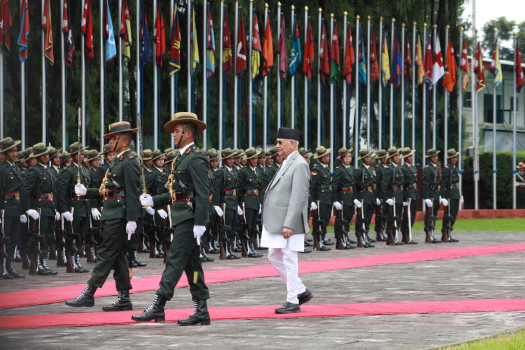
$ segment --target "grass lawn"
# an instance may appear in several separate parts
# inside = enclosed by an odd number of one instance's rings
[[[516,332],[505,334],[489,338],[479,340],[459,345],[443,347],[439,348],[439,350],[484,350],[488,349],[493,350],[504,350],[525,349],[525,330]]]

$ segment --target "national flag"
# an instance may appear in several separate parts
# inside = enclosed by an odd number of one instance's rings
[[[12,19],[10,10],[8,0],[2,0],[0,10],[0,51],[9,55],[10,51],[10,31],[12,27]]]
[[[335,83],[340,72],[340,55],[338,33],[337,27],[337,23],[334,19],[334,26],[331,40],[330,53],[330,85]]]
[[[105,56],[105,60],[106,62],[110,60],[115,57],[117,53],[116,44],[114,33],[114,28],[112,22],[110,11],[108,3],[108,0],[105,0],[104,23],[105,23],[104,38],[106,55]]]
[[[165,30],[165,25],[162,13],[160,0],[157,0],[157,12],[155,20],[155,24],[154,28],[153,39],[156,45],[156,64],[160,67],[162,67],[163,63],[162,61],[165,54],[166,49]]]
[[[82,34],[85,36],[84,45],[84,52],[86,59],[91,63],[94,59],[94,53],[93,30],[93,26],[91,6],[91,0],[86,0],[83,13],[81,29]]]
[[[385,33],[382,39],[383,40],[382,49],[382,54],[381,52],[382,58],[381,57],[382,65],[382,78],[383,86],[386,86],[388,82],[389,82],[391,78],[390,71],[390,61],[389,54],[386,37],[386,33]]]
[[[295,75],[297,68],[301,62],[302,57],[300,39],[299,30],[297,20],[297,15],[295,15],[295,21],[292,32],[290,56],[288,62],[288,70],[290,75]]]
[[[192,48],[191,52],[192,58],[192,73],[194,73],[198,64],[200,63],[199,49],[198,47],[197,32],[196,28],[195,11],[193,7],[192,8],[192,29],[191,42]]]
[[[423,59],[421,43],[420,35],[418,34],[417,38],[415,63],[417,67],[417,84],[419,87],[422,83],[423,85],[423,80],[425,75],[424,64],[424,59]]]
[[[42,27],[45,33],[44,46],[44,54],[47,59],[51,62],[51,66],[54,62],[53,43],[53,37],[52,26],[51,15],[50,0],[45,0],[43,17],[42,20]]]
[[[425,63],[424,67],[425,73],[424,80],[427,84],[430,90],[431,89],[432,89],[433,84],[432,73],[433,75],[432,64],[432,54],[431,39],[430,35],[428,35],[427,46],[426,44]]]
[[[432,77],[433,85],[436,85],[440,78],[441,79],[444,75],[444,67],[443,58],[440,46],[440,41],[438,36],[436,35],[434,46],[433,66],[432,69]]]
[[[67,0],[64,0],[63,7],[62,30],[63,34],[65,37],[65,58],[67,67],[71,67],[72,63],[73,55],[75,50],[75,46],[73,41],[73,37],[72,26],[69,25],[69,20],[70,16],[68,4]]]
[[[355,62],[355,54],[353,46],[353,41],[352,32],[350,26],[348,28],[347,39],[345,45],[345,53],[343,69],[343,76],[347,83],[347,84],[351,84],[352,80],[352,76],[353,68],[352,68]]]
[[[315,58],[313,38],[311,19],[309,17],[307,28],[307,34],[305,42],[305,47],[304,51],[303,64],[302,68],[305,75],[308,80],[311,80],[313,71],[313,63]]]
[[[170,47],[169,70],[170,75],[178,72],[181,68],[181,36],[179,20],[177,5],[175,5],[173,13],[172,25],[170,35],[171,33]]]
[[[450,38],[447,47],[447,52],[445,68],[445,75],[443,83],[444,87],[449,91],[452,92],[454,88],[456,82],[457,66],[452,41]]]
[[[246,38],[244,25],[243,20],[241,14],[240,21],[238,31],[238,38],[236,48],[236,75],[241,76],[247,69],[247,55]]]
[[[376,40],[374,32],[372,29],[371,38],[371,46],[372,44],[370,55],[370,80],[372,83],[376,81],[380,76],[377,58]]]
[[[131,56],[131,49],[132,39],[130,14],[127,0],[123,0],[121,10],[120,30],[119,31],[121,39],[122,47],[123,62],[126,63],[130,60]]]
[[[254,13],[254,21],[252,39],[252,54],[251,58],[252,80],[258,75],[260,71],[261,61],[262,47],[260,41],[259,28],[258,21],[256,13]]]
[[[491,65],[490,71],[494,76],[494,84],[497,88],[501,85],[502,81],[502,71],[500,62],[499,57],[499,50],[497,40],[497,38],[495,38],[494,43],[494,47]]]
[[[463,73],[463,84],[462,88],[465,90],[467,85],[469,81],[469,72],[470,72],[467,55],[468,54],[466,41],[463,41],[463,46],[461,60],[460,67]]]
[[[22,62],[26,60],[28,55],[28,36],[30,31],[29,14],[28,4],[27,0],[22,0],[20,10],[20,31],[17,43],[20,61]]]
[[[225,10],[224,32],[222,40],[223,50],[223,63],[222,67],[224,75],[228,74],[233,64],[232,47],[228,18],[227,12]]]
[[[152,57],[153,53],[149,37],[149,33],[147,19],[145,12],[144,0],[141,0],[141,17],[140,46],[140,58],[142,66],[148,64]]]
[[[524,84],[524,75],[522,66],[521,61],[521,56],[518,42],[516,40],[516,45],[515,49],[516,55],[515,69],[516,73],[516,91],[519,93],[521,89]]]
[[[392,54],[391,75],[391,84],[396,87],[400,86],[403,75],[403,64],[402,60],[400,47],[398,42],[397,37],[394,36],[394,42],[392,50]]]
[[[211,11],[209,3],[207,5],[207,15],[208,19],[207,28],[207,45],[206,50],[207,58],[206,62],[207,78],[210,78],[215,72],[215,59],[214,55],[216,50],[214,34],[214,30],[213,23],[211,15]]]
[[[322,21],[322,30],[320,47],[319,51],[320,69],[319,73],[322,81],[325,84],[327,76],[328,78],[330,73],[329,60],[328,43],[326,35],[326,28],[324,18]]]
[[[405,81],[410,81],[412,77],[412,64],[411,47],[407,36],[405,46],[405,56],[404,69],[404,73]]]
[[[264,35],[263,54],[262,71],[263,76],[269,75],[272,65],[273,67],[273,41],[271,28],[270,24],[270,20],[269,15],[267,21],[265,30]]]
[[[358,74],[359,80],[362,84],[366,84],[367,76],[367,72],[365,60],[366,55],[365,50],[363,32],[360,26],[359,47],[358,68]]]
[[[474,66],[474,74],[475,72],[477,82],[476,83],[476,91],[478,92],[484,89],[486,84],[485,83],[485,73],[483,63],[483,57],[480,44],[478,41],[475,57]]]
[[[279,69],[281,78],[284,79],[286,78],[287,53],[286,49],[285,38],[285,23],[284,16],[281,17],[280,30],[280,35],[278,43],[278,49],[277,51],[280,56]]]

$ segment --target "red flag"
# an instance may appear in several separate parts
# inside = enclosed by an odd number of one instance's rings
[[[44,53],[45,57],[49,59],[52,65],[54,63],[53,42],[53,37],[51,21],[51,17],[50,0],[45,0],[44,11],[42,23],[42,27],[45,32]]]
[[[81,32],[85,35],[84,50],[85,55],[89,62],[92,62],[94,59],[93,25],[92,21],[91,0],[86,0],[82,19]]]
[[[251,58],[252,70],[252,79],[254,79],[260,72],[261,61],[260,57],[262,53],[262,48],[260,40],[258,20],[256,14],[254,13],[253,23],[252,46]]]
[[[353,41],[352,32],[350,26],[348,28],[347,39],[345,44],[346,48],[345,49],[345,53],[343,69],[343,76],[347,83],[351,85],[352,79],[352,67],[355,62],[355,54],[353,46]]]
[[[62,31],[65,38],[65,55],[66,65],[69,69],[72,65],[73,55],[75,50],[75,46],[73,41],[73,37],[72,26],[69,26],[69,11],[68,7],[67,0],[64,0],[63,12],[62,25]]]
[[[429,34],[426,47],[424,68],[425,72],[424,80],[428,85],[431,90],[432,87],[432,67],[433,63],[432,60],[432,55],[431,38]]]
[[[443,84],[448,91],[452,92],[454,88],[456,80],[457,68],[452,41],[450,38],[447,49],[447,55],[445,65],[445,75]]]
[[[232,46],[229,27],[228,16],[225,11],[224,31],[223,40],[223,71],[226,76],[228,74],[233,64],[232,50]]]
[[[461,59],[460,66],[463,72],[463,84],[462,88],[465,89],[469,81],[469,72],[470,72],[467,55],[468,51],[467,50],[467,45],[465,40],[463,43],[463,47]]]
[[[320,69],[321,79],[324,84],[326,82],[326,78],[329,77],[330,71],[329,63],[328,42],[326,36],[326,28],[324,20],[323,19],[322,29],[321,42],[319,54],[320,64]]]
[[[120,36],[124,41],[129,42],[129,39],[127,30],[126,21],[130,21],[130,15],[127,0],[123,0],[122,5],[121,17],[120,26]]]
[[[340,69],[340,62],[339,43],[337,26],[337,22],[334,20],[333,32],[332,33],[330,49],[330,65],[331,63],[330,70],[330,84],[334,84],[336,82]]]
[[[515,69],[516,73],[516,91],[519,93],[521,89],[524,84],[524,75],[522,66],[521,61],[521,56],[518,42],[516,42],[516,47],[515,49],[516,55]]]
[[[315,58],[313,38],[312,27],[311,20],[308,20],[307,34],[305,44],[304,54],[303,61],[303,71],[309,81],[312,77],[313,67],[313,63]]]
[[[371,38],[372,38],[371,42],[372,48],[371,46],[370,59],[370,81],[375,82],[378,78],[379,80],[380,74],[377,59],[376,40],[374,31],[372,29]]]
[[[475,56],[474,69],[474,70],[477,80],[476,88],[477,92],[482,91],[485,87],[485,73],[483,63],[483,58],[481,50],[480,43],[478,42]]]
[[[9,54],[10,50],[10,35],[9,33],[11,29],[12,25],[12,19],[10,10],[8,0],[2,0],[0,10],[0,24],[1,22],[0,31],[0,48],[3,53]]]
[[[162,67],[162,60],[164,56],[166,49],[165,30],[165,26],[161,9],[160,1],[157,1],[157,12],[155,24],[154,29],[153,39],[156,44],[156,62],[158,66]]]
[[[411,47],[408,38],[406,38],[405,53],[405,70],[404,68],[405,81],[410,81],[412,77],[412,66]]]
[[[21,62],[25,61],[27,59],[28,51],[28,37],[30,29],[29,18],[29,13],[28,4],[27,0],[21,0],[20,17],[20,26],[21,24],[20,33],[17,42],[18,50],[19,54],[19,58]]]
[[[171,31],[170,52],[169,66],[170,70],[170,75],[171,75],[177,72],[181,69],[181,54],[180,50],[181,40],[181,34],[180,29],[179,18],[177,10],[177,6],[175,6],[173,14],[173,19]]]
[[[268,15],[268,20],[266,26],[264,34],[263,53],[262,73],[264,77],[269,74],[272,66],[273,66],[273,41],[271,28],[270,23],[270,19]]]
[[[240,16],[240,21],[238,33],[238,38],[236,48],[236,75],[241,76],[247,68],[247,54],[246,39],[245,30],[243,22],[242,16]]]
[[[281,22],[280,27],[281,25],[280,35],[278,43],[278,49],[277,51],[280,56],[280,60],[279,65],[281,79],[286,79],[287,54],[285,40],[285,22],[284,17],[285,16],[281,17]]]

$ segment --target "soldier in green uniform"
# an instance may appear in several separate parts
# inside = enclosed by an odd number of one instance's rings
[[[113,276],[118,294],[117,300],[112,304],[103,308],[104,311],[120,311],[133,309],[129,294],[131,287],[127,258],[128,242],[136,229],[138,220],[141,215],[141,207],[139,199],[140,191],[140,168],[136,158],[131,154],[130,145],[137,129],[132,129],[129,122],[122,121],[108,125],[109,132],[104,136],[117,154],[115,160],[104,177],[101,187],[86,189],[83,184],[75,185],[74,193],[89,198],[104,198],[101,220],[105,223],[102,234],[103,238],[98,250],[97,261],[93,269],[92,275],[82,293],[74,299],[66,301],[66,305],[76,307],[94,307],[94,295],[97,289],[103,286],[110,272],[114,270]]]
[[[98,229],[99,223],[98,223],[101,217],[100,209],[102,206],[102,200],[99,198],[89,200],[91,210],[90,225],[88,233],[88,237],[85,241],[85,248],[87,255],[87,262],[91,263],[96,261],[96,257],[95,250],[97,245],[100,240]],[[94,149],[86,151],[84,159],[84,163],[87,163],[87,168],[90,174],[90,181],[89,188],[99,188],[102,182],[102,180],[105,174],[104,170],[100,166],[101,162],[100,158],[101,154]]]
[[[523,162],[519,162],[517,168],[515,184],[516,184],[516,199],[517,197],[516,204],[516,208],[519,209],[524,209],[525,207],[525,165]]]
[[[424,228],[426,235],[425,243],[440,243],[441,241],[435,238],[433,233],[435,225],[435,222],[439,208],[440,200],[441,172],[437,164],[439,151],[434,148],[427,150],[426,157],[429,161],[423,170],[423,175],[422,186],[424,202],[427,208],[425,218],[425,228]]]
[[[165,172],[165,167],[166,155],[158,149],[157,149],[152,152],[153,170],[154,175],[155,173],[155,182],[152,188],[152,196],[163,193],[167,191],[164,185],[166,184],[168,176]],[[163,221],[168,216],[166,210],[161,208],[156,210],[154,217],[154,228],[156,236],[160,239],[162,238],[160,230],[161,225]],[[159,249],[154,251],[155,257],[159,258],[163,258],[164,255],[162,251],[162,243],[160,240],[158,243]],[[171,165],[174,158],[174,151],[171,151],[170,156],[171,161],[168,163]],[[151,253],[150,255],[152,258],[153,256]],[[170,170],[168,168],[168,173]],[[156,249],[155,247],[152,248]]]
[[[373,209],[376,204],[377,195],[376,194],[376,174],[374,169],[371,165],[373,151],[365,148],[359,151],[359,160],[361,160],[361,165],[354,170],[354,186],[356,193],[354,203],[356,210],[361,210],[361,217],[356,217],[356,227],[357,247],[362,247],[366,248],[373,247],[375,246],[368,240],[367,236],[371,219],[374,211]]]
[[[198,324],[205,325],[210,325],[210,318],[207,308],[207,299],[209,299],[209,292],[204,280],[204,275],[200,258],[200,241],[209,220],[209,203],[210,187],[208,174],[209,168],[207,157],[196,147],[194,142],[197,134],[206,129],[206,124],[198,119],[194,113],[186,112],[179,112],[165,125],[165,129],[172,134],[175,144],[179,147],[177,159],[173,166],[168,182],[169,192],[152,198],[148,195],[141,195],[141,204],[150,206],[171,203],[171,213],[173,220],[174,238],[169,251],[165,269],[158,289],[151,305],[141,314],[131,316],[134,321],[146,322],[151,320],[164,321],[165,317],[164,309],[166,301],[173,297],[175,287],[184,271],[190,286],[190,290],[195,306],[195,311],[186,319],[179,320],[178,324],[185,326]]]
[[[332,182],[333,192],[333,205],[336,210],[342,210],[342,216],[341,218],[346,224],[338,224],[336,219],[336,225],[334,225],[334,232],[340,232],[338,238],[340,242],[336,248],[349,249],[356,248],[351,245],[351,241],[348,235],[349,233],[350,223],[354,214],[354,195],[355,191],[354,182],[354,169],[351,165],[353,148],[347,149],[343,147],[338,151],[339,155],[340,165],[335,169]]]
[[[388,236],[387,245],[400,245],[405,244],[397,237],[398,228],[400,227],[403,208],[403,192],[404,176],[400,166],[400,157],[399,150],[392,146],[388,151],[388,157],[391,163],[389,167],[384,171],[382,180],[380,185],[382,193],[386,193],[387,198],[386,203],[389,206],[388,211],[388,219],[386,231]]]
[[[385,233],[386,223],[386,214],[388,211],[388,206],[386,203],[386,193],[383,193],[380,185],[382,180],[383,174],[385,169],[389,167],[388,154],[386,150],[382,149],[376,152],[376,158],[379,162],[375,169],[376,173],[376,187],[377,191],[376,208],[375,224],[376,238],[377,241],[386,241],[387,237]]]
[[[214,202],[210,201],[210,222],[209,222],[206,234],[202,236],[201,251],[201,262],[212,262],[215,260],[208,256],[207,249],[209,253],[215,254],[220,252],[215,246],[215,242],[218,242],[218,219],[217,214],[213,208],[213,203]],[[210,168],[208,175],[209,180],[210,184],[210,190],[212,190],[214,176],[216,171],[218,171],[218,167],[220,160],[220,154],[216,149],[212,148],[206,152]],[[210,192],[210,196],[213,194]]]
[[[60,154],[60,161],[61,161],[59,174],[66,168],[71,164],[71,155],[67,152],[65,151]]]
[[[37,159],[37,164],[28,170],[20,194],[22,210],[30,217],[34,220],[40,220],[38,227],[41,232],[37,233],[44,237],[40,243],[40,249],[42,253],[38,262],[38,275],[55,275],[59,273],[48,268],[47,262],[50,244],[54,237],[55,220],[59,219],[60,215],[56,209],[55,183],[48,171],[47,166],[49,159],[49,153],[53,150],[42,143],[33,145],[33,152],[29,157]]]
[[[53,147],[52,146],[49,154],[50,160],[50,167],[48,168],[48,172],[51,177],[55,180],[60,172],[60,168],[61,162],[60,153],[63,149],[57,149]]]
[[[21,223],[27,223],[27,217],[21,207],[20,202],[20,192],[22,184],[21,180],[20,171],[14,162],[18,159],[17,147],[22,141],[15,141],[11,138],[7,137],[0,142],[0,153],[4,154],[5,160],[0,165],[0,205],[2,225],[5,236],[10,240],[5,244],[7,255],[5,259],[5,270],[3,273],[3,279],[24,278],[25,276],[17,272],[13,266],[13,257],[15,253],[16,246],[20,243],[20,229]],[[4,267],[3,256],[0,261]]]
[[[104,159],[104,163],[101,166],[102,169],[104,173],[104,175],[113,163],[116,155],[116,154],[111,148],[111,144],[105,144],[103,148],[103,150],[102,154]]]
[[[322,237],[317,237],[320,251],[326,251],[331,249],[325,245],[330,245],[334,243],[331,240],[326,238],[327,227],[330,221],[332,214],[332,183],[330,171],[328,164],[330,157],[331,149],[327,149],[322,146],[316,147],[316,155],[313,157],[319,161],[312,169],[310,183],[310,193],[311,199],[310,210],[318,210],[318,217],[321,222]]]
[[[461,195],[459,187],[460,176],[456,164],[457,166],[459,152],[452,148],[447,151],[448,165],[444,168],[441,184],[441,194],[442,202],[446,208],[444,215],[442,234],[443,232],[442,241],[445,242],[459,242],[451,235],[455,223],[460,203]],[[448,225],[449,229],[445,229]]]
[[[417,242],[412,239],[410,233],[415,222],[417,211],[417,202],[419,198],[419,193],[417,189],[418,168],[413,163],[415,150],[411,150],[408,146],[401,151],[401,156],[404,161],[404,165],[401,167],[404,175],[404,204],[406,203],[405,209],[403,215],[401,230],[402,230],[403,242],[407,244],[417,244]],[[410,220],[408,215],[410,211]],[[410,232],[408,231],[410,226]]]

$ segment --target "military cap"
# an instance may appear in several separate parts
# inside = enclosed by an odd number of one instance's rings
[[[364,148],[359,151],[359,160],[370,156],[371,157],[373,153],[373,150],[365,148]]]
[[[389,148],[387,152],[388,152],[388,158],[392,158],[394,156],[399,154],[399,149],[395,148],[396,147],[392,147],[390,148]]]
[[[157,149],[152,152],[152,159],[150,159],[154,161],[160,158],[164,158],[165,157],[164,153],[163,153],[158,149]]]
[[[60,154],[61,164],[62,164],[70,158],[72,156],[69,153],[64,151]]]
[[[49,154],[50,154],[50,159],[51,159],[57,156],[60,156],[60,154],[62,150],[61,148],[59,149],[57,149],[53,147],[51,147],[51,150]]]
[[[519,162],[517,168],[520,169],[524,168],[525,167],[525,163],[521,162]]]
[[[318,159],[322,157],[331,153],[331,149],[330,148],[326,148],[323,146],[318,146],[316,149],[316,153],[314,157],[314,159]]]
[[[459,151],[458,153],[454,148],[452,148],[447,151],[447,159],[454,158],[452,157],[457,157],[459,155]]]
[[[412,155],[416,152],[416,150],[412,150],[410,147],[406,147],[402,149],[401,150],[401,156],[403,159],[408,157]]]
[[[43,155],[48,154],[49,154],[52,149],[50,148],[52,147],[48,147],[43,143],[38,143],[34,145],[33,144],[32,151],[28,156],[26,155],[27,158],[36,158]]]
[[[173,133],[175,126],[179,124],[191,123],[195,125],[197,129],[197,133],[201,133],[203,131],[207,128],[207,124],[202,121],[200,121],[195,113],[187,112],[179,112],[174,114],[172,120],[166,123],[164,127],[167,132]]]
[[[426,156],[424,157],[429,158],[435,156],[437,156],[440,152],[440,151],[433,148],[432,148],[428,150],[427,149]]]
[[[221,156],[223,160],[226,159],[233,157],[234,157],[235,153],[231,148],[225,148],[227,149],[223,149],[221,153]]]
[[[90,150],[85,153],[85,157],[84,161],[90,162],[101,157],[99,156],[101,155],[97,150],[91,149],[93,150]]]
[[[253,157],[258,157],[259,153],[257,152],[255,148],[251,147],[247,149],[246,148],[245,155],[247,160],[250,159],[255,158]]]
[[[136,128],[131,128],[131,126],[129,122],[125,121],[119,121],[121,122],[117,122],[113,123],[108,126],[108,130],[109,132],[102,137],[106,139],[111,138],[115,135],[122,133],[126,133],[128,132],[132,133],[136,133],[138,129]]]
[[[144,149],[142,153],[142,161],[149,161],[153,159],[152,154],[152,153],[151,149]]]
[[[70,155],[78,154],[79,150],[83,150],[83,151],[87,149],[87,147],[85,148],[83,148],[81,144],[77,142],[73,142],[75,143],[70,144],[68,151]]]
[[[381,149],[377,151],[376,156],[377,159],[382,159],[386,157],[387,157],[388,154],[386,150],[382,149]]]
[[[105,144],[103,147],[103,152],[101,153],[106,154],[113,151],[113,150],[110,144]]]
[[[15,141],[10,137],[8,137],[1,140],[0,141],[0,153],[2,153],[15,147],[19,145],[20,145],[21,141],[19,140]]]

